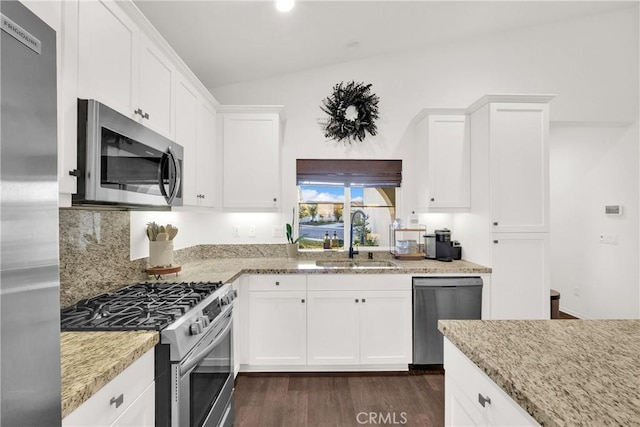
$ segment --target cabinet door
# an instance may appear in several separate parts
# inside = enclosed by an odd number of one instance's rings
[[[198,115],[198,96],[196,91],[190,84],[182,80],[178,80],[176,87],[175,141],[184,147],[183,172],[183,201],[184,205],[193,206],[197,206],[200,199],[197,189],[197,137]]]
[[[145,390],[122,414],[111,426],[114,427],[151,427],[155,426],[155,382],[152,382]]]
[[[359,308],[362,304],[356,291],[308,291],[308,365],[356,365],[360,363],[359,350]]]
[[[224,115],[223,124],[223,207],[228,208],[265,208],[269,209],[279,207],[280,189],[279,114],[234,114],[230,113]]]
[[[142,123],[170,139],[174,139],[173,116],[172,108],[173,102],[173,86],[175,71],[170,61],[162,54],[158,48],[145,37],[140,36],[140,61],[138,82],[139,86],[139,99],[138,106],[143,111],[144,119],[140,115],[136,116]]]
[[[466,115],[429,115],[428,120],[428,192],[427,203],[430,208],[470,208],[470,145],[468,119]]]
[[[197,150],[197,160],[196,164],[197,174],[197,191],[200,196],[199,206],[214,207],[215,203],[216,163],[216,113],[214,109],[205,102],[200,101],[198,111],[198,127]],[[237,168],[242,170],[242,167]]]
[[[391,363],[402,364],[411,362],[411,291],[368,291],[361,292],[360,319],[359,325],[360,333],[360,364],[387,364]]]
[[[139,34],[134,23],[115,3],[102,1],[79,1],[79,96],[85,98],[94,98],[129,117],[133,117],[134,103],[138,98],[137,89]]]
[[[77,168],[77,110],[78,88],[78,44],[79,40],[78,33],[79,29],[78,16],[78,1],[65,1],[60,3],[62,20],[59,35],[60,39],[58,66],[59,70],[58,79],[59,83],[58,102],[58,177],[59,193],[69,194],[75,194],[77,190],[77,178],[69,173]]]
[[[548,104],[525,104],[495,103],[490,105],[490,181],[491,221],[494,232],[548,232],[549,212],[548,130]]]
[[[249,365],[300,365],[306,363],[306,293],[302,291],[262,291],[249,293]]]
[[[550,306],[549,289],[550,271],[548,249],[549,240],[547,233],[494,233],[492,247],[491,310],[491,319],[548,319],[550,315]]]

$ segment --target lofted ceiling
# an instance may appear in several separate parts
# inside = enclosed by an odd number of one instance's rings
[[[134,0],[137,6],[205,85],[210,89],[234,83],[253,80],[375,56],[410,50],[430,45],[440,44],[617,10],[637,5],[638,1],[374,1],[298,0],[292,12],[281,13],[276,10],[274,1],[216,0]]]

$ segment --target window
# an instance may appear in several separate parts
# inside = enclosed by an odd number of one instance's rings
[[[325,237],[329,238],[332,249],[343,249],[349,246],[351,223],[353,218],[353,234],[354,246],[374,246],[389,247],[388,229],[396,217],[396,187],[400,186],[401,168],[401,161],[369,160],[297,160],[298,201],[299,221],[300,249],[322,249]]]

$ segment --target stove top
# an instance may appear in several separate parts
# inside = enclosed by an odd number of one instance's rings
[[[61,310],[61,331],[113,331],[136,330],[161,330],[179,318],[207,297],[223,286],[223,282],[183,282],[181,283],[139,283],[117,291],[80,301],[74,305]]]

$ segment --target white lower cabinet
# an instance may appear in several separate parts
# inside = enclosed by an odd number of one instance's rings
[[[85,427],[96,426],[122,426],[151,427],[155,425],[155,394],[154,371],[154,350],[150,349],[142,356],[62,420],[62,427],[81,426]]]
[[[357,293],[353,291],[308,291],[308,365],[359,364],[359,310]]]
[[[306,275],[257,275],[249,277],[249,293],[248,360],[249,365],[306,365],[307,316],[306,299]]]
[[[411,291],[329,291],[308,291],[308,365],[359,365],[401,363],[410,363],[411,324]]]
[[[248,286],[244,286],[240,293],[249,301],[247,310],[241,317],[249,325],[241,330],[241,360],[246,369],[297,370],[335,369],[361,367],[365,369],[407,369],[411,359],[412,350],[411,297],[411,277],[407,275],[350,274],[328,275],[252,275],[248,277]]]
[[[491,294],[491,319],[549,319],[550,266],[549,255],[549,238],[548,233],[492,233],[492,244],[491,251],[492,261]]]
[[[445,392],[445,426],[539,426],[536,420],[532,417],[498,386],[458,349],[445,337],[444,342]]]
[[[310,275],[307,280],[309,304],[307,308],[308,336],[308,365],[406,365],[411,363],[411,277],[400,275]]]

